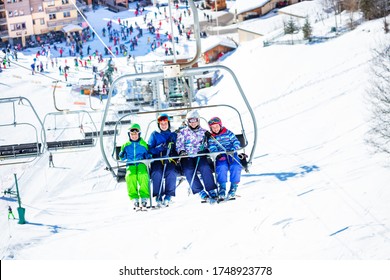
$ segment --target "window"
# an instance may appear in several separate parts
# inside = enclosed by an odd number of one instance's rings
[[[49,3],[48,1],[48,7],[53,6],[55,6],[55,2],[54,1],[50,1]]]
[[[13,12],[11,11],[9,11],[8,14],[9,17],[12,17],[13,16]]]
[[[42,6],[39,6],[38,9],[39,12],[42,12],[43,10]]]
[[[18,16],[18,11],[16,9],[13,14],[15,15],[13,16]]]
[[[63,12],[63,16],[64,18],[72,16],[70,15],[70,11],[66,11],[68,12]]]
[[[41,25],[45,25],[45,21],[43,17],[41,20],[40,18],[40,23]]]
[[[68,4],[69,2],[69,0],[62,0],[62,4]]]
[[[11,31],[26,29],[26,27],[25,23],[18,23],[16,24],[10,24],[10,27]]]
[[[56,19],[56,14],[54,13],[50,14],[49,15],[49,19],[51,20]]]
[[[36,23],[34,18],[32,22],[34,26]]]

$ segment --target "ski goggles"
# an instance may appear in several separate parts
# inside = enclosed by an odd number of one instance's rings
[[[169,121],[169,120],[168,116],[160,116],[159,118],[158,116],[157,122],[159,123],[163,121]]]
[[[199,122],[199,119],[197,118],[192,118],[188,119],[189,124],[190,123],[194,123]]]
[[[221,120],[217,117],[215,117],[213,118],[208,121],[208,125],[210,126],[214,124],[218,124],[221,125]]]
[[[131,129],[130,132],[130,133],[134,135],[134,134],[138,134],[139,132],[139,130],[134,128],[135,129]]]

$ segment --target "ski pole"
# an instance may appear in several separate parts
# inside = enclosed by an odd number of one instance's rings
[[[188,195],[190,195],[190,191],[192,190],[192,185],[197,172],[198,165],[200,160],[200,155],[199,157],[198,155],[197,160],[194,171],[191,181],[188,191]],[[198,151],[203,151],[204,149],[205,142],[207,138],[206,139],[206,135],[203,139],[203,140],[200,147],[202,148]]]
[[[164,161],[164,164],[162,176],[159,189],[158,198],[159,199],[160,199],[163,183],[166,170],[167,164],[168,163]],[[166,155],[168,158],[171,150],[171,145],[173,144],[169,143],[168,146],[167,152]]]
[[[188,195],[190,195],[192,189],[192,185],[194,181],[195,175],[196,177],[197,169],[200,159],[200,157],[197,157],[197,160],[194,171],[189,187],[188,191]]]

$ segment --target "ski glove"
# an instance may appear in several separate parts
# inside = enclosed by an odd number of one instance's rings
[[[238,155],[239,160],[240,158],[240,162],[243,168],[246,170],[248,169],[248,161],[247,159],[248,157],[249,156],[244,153],[241,153],[239,154]]]
[[[212,137],[212,136],[211,132],[207,131],[205,133],[205,137],[208,139]]]

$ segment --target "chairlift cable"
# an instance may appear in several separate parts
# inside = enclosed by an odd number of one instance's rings
[[[94,33],[98,39],[109,53],[114,57],[112,58],[117,58],[117,57],[112,51],[104,42],[96,31],[77,6],[74,0],[71,0],[71,1],[73,5],[81,16],[85,21]],[[128,65],[124,65],[119,59],[119,63],[126,67]]]
[[[171,33],[172,34],[171,39],[173,55],[173,63],[176,64],[177,62],[177,60],[175,48],[175,44],[173,36],[173,21],[172,8],[170,4],[168,6],[169,13],[170,19],[169,17]]]

